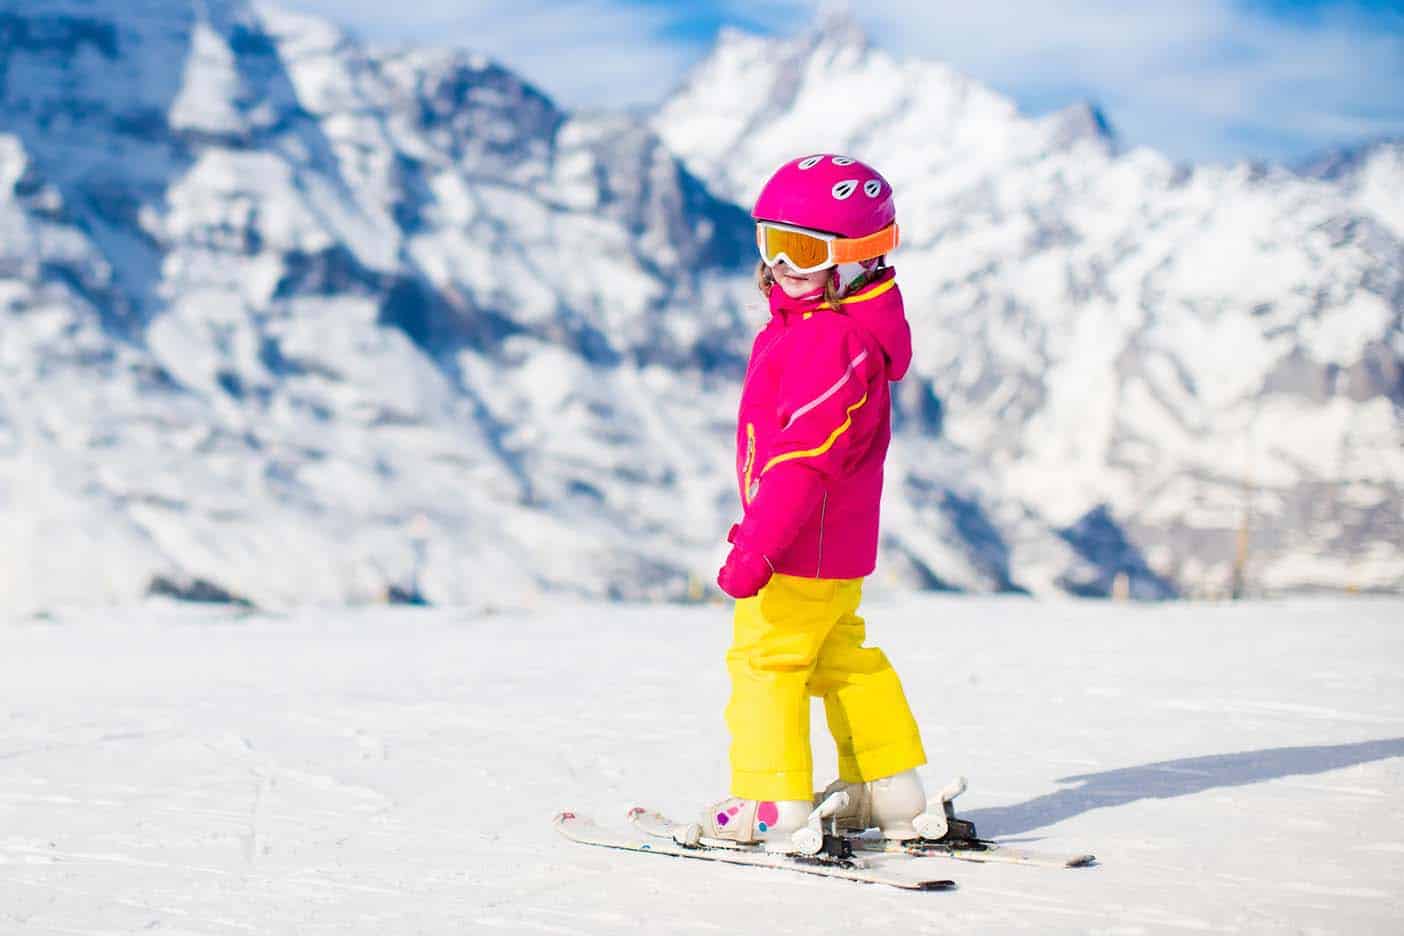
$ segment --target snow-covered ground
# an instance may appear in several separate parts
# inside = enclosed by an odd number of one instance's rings
[[[684,815],[724,790],[723,653],[730,626],[726,607],[544,604],[529,611],[304,610],[285,616],[163,605],[0,621],[0,931],[7,933],[502,933],[1173,932],[1399,932],[1404,906],[1404,600],[1344,599],[1237,605],[1044,602],[1013,598],[883,596],[868,605],[870,634],[898,663],[932,755],[931,784],[963,771],[972,781],[962,809],[987,834],[1036,847],[1095,851],[1100,865],[1077,871],[940,863],[961,885],[955,893],[918,893],[587,848],[558,838],[549,819],[566,806],[614,822],[636,801]],[[834,755],[822,736],[815,737],[819,783],[829,779]]]

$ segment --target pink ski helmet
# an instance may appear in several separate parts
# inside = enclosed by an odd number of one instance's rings
[[[892,187],[875,169],[851,157],[826,153],[797,158],[786,163],[774,172],[759,194],[751,216],[758,221],[777,222],[829,233],[846,238],[859,238],[874,234],[895,222]]]

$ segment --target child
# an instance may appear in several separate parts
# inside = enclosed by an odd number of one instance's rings
[[[813,806],[808,696],[822,696],[838,752],[840,778],[825,793],[847,789],[851,805],[838,816],[846,828],[878,826],[887,838],[916,838],[912,822],[927,806],[916,768],[926,762],[918,730],[896,674],[881,650],[863,646],[866,625],[857,613],[863,577],[875,570],[884,457],[890,440],[890,381],[901,380],[911,360],[910,332],[892,270],[883,257],[899,243],[891,187],[874,169],[849,157],[824,154],[794,160],[778,168],[762,190],[753,211],[761,257],[757,279],[770,304],[771,319],[754,341],[739,405],[737,466],[744,516],[727,537],[733,546],[716,580],[736,600],[733,644],[726,656],[733,691],[725,714],[731,733],[732,796],[706,810],[699,834],[743,843],[787,838],[804,824]]]

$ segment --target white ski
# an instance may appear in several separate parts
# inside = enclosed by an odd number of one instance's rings
[[[674,840],[670,823],[668,831],[656,835],[651,832],[640,834],[603,828],[589,819],[570,812],[562,812],[555,817],[554,824],[566,838],[579,843],[623,850],[792,871],[819,876],[886,885],[913,890],[947,890],[956,887],[954,880],[923,878],[922,871],[906,855],[876,853],[850,857],[838,857],[769,851],[759,846],[732,845],[728,847],[709,845],[683,845]],[[630,818],[636,827],[642,826],[638,818],[648,814],[647,827],[651,829],[656,821],[668,822],[660,814],[631,809]]]
[[[905,841],[885,840],[868,834],[847,834],[844,839],[855,853],[867,857],[878,855],[903,855],[915,858],[948,858],[976,863],[1004,863],[1057,868],[1083,867],[1094,863],[1096,858],[1092,854],[1059,853],[1030,850],[978,838],[935,841],[921,839]],[[649,837],[677,840],[685,837],[688,826],[676,822],[656,811],[635,808],[629,812],[629,820]],[[703,838],[699,844],[713,848],[750,848]]]
[[[938,841],[916,840],[901,842],[852,835],[848,840],[855,852],[866,854],[905,854],[918,858],[943,857],[977,863],[1005,863],[1062,868],[1086,867],[1095,863],[1095,856],[1090,854],[1043,852],[1005,845],[995,841],[980,839]]]

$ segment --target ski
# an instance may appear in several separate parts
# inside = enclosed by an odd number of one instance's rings
[[[978,837],[974,822],[956,816],[953,802],[968,789],[968,780],[963,776],[957,776],[929,801],[927,813],[912,822],[921,838],[897,841],[873,837],[872,833],[849,832],[846,839],[850,850],[867,853],[901,853],[916,857],[943,857],[976,863],[1004,863],[1057,868],[1085,867],[1095,863],[1095,856],[1089,854],[1044,852],[1006,845]]]
[[[863,855],[903,855],[915,858],[947,858],[976,863],[1003,863],[1045,867],[1067,868],[1088,866],[1095,862],[1095,855],[1085,854],[1044,852],[1025,849],[978,838],[894,841],[854,833],[842,836],[851,851]],[[656,811],[635,808],[629,812],[629,820],[638,829],[651,837],[671,840],[679,824]],[[710,848],[748,848],[727,843],[703,841]]]
[[[1086,867],[1095,863],[1095,856],[1090,854],[1046,852],[1005,845],[995,841],[980,839],[921,840],[895,841],[851,835],[847,839],[854,851],[866,854],[904,854],[919,858],[942,857],[977,863],[1003,863],[1045,867],[1064,868]]]
[[[759,846],[734,845],[730,847],[707,845],[686,846],[674,841],[670,832],[665,836],[644,830],[636,816],[646,814],[645,810],[631,810],[630,819],[642,835],[603,828],[590,819],[571,812],[561,812],[553,819],[558,831],[566,838],[577,843],[630,851],[791,871],[818,876],[885,885],[912,890],[949,890],[956,886],[952,880],[925,878],[907,862],[908,856],[878,853],[849,857],[822,855],[807,856],[794,853],[769,851]],[[650,814],[665,822],[660,814]]]

